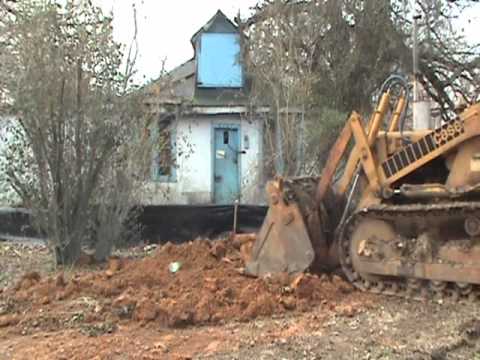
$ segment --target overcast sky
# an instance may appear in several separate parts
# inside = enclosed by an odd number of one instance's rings
[[[176,0],[172,1],[162,0],[94,0],[97,4],[101,5],[105,12],[113,11],[114,17],[114,31],[117,40],[125,44],[131,41],[133,34],[132,2],[136,2],[138,14],[138,33],[140,55],[137,64],[139,72],[138,81],[144,77],[149,79],[158,77],[161,67],[162,59],[166,59],[166,66],[168,70],[190,59],[193,55],[193,50],[190,41],[191,36],[202,26],[220,9],[231,19],[240,11],[242,17],[246,17],[250,12],[250,8],[256,4],[258,0]],[[461,24],[469,38],[478,40],[478,30],[480,26],[480,3],[478,3],[473,10],[463,16]]]
[[[246,17],[250,13],[249,8],[256,4],[258,0],[176,0],[172,1],[162,0],[133,0],[137,5],[138,33],[140,57],[137,62],[139,73],[147,79],[158,77],[161,67],[162,59],[166,59],[166,68],[170,69],[190,59],[193,55],[193,50],[190,41],[191,36],[216,14],[216,10],[221,9],[232,21],[240,9],[242,17]],[[114,16],[114,32],[117,40],[123,43],[130,43],[133,33],[132,0],[95,0],[96,3],[101,5],[104,11],[109,12],[113,10]]]

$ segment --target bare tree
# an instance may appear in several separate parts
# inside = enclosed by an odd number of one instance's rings
[[[428,0],[417,0],[414,8],[396,6],[397,10],[393,11],[397,21],[406,33],[411,33],[412,23],[410,19],[414,16],[418,17],[419,39],[419,80],[430,97],[439,104],[442,116],[447,119],[454,114],[455,100],[459,96],[469,103],[476,101],[480,91],[480,42],[471,43],[467,42],[461,28],[458,25],[458,20],[462,14],[470,10],[475,1],[468,0],[450,1]],[[407,42],[407,46],[412,45]]]
[[[126,227],[150,162],[149,139],[141,134],[144,123],[139,97],[128,87],[133,71],[132,63],[127,62],[127,73],[121,72],[122,56],[121,47],[112,38],[112,18],[105,15],[89,1],[69,2],[64,7],[51,0],[18,2],[11,17],[2,21],[0,37],[2,52],[1,84],[10,113],[15,114],[25,140],[25,147],[9,147],[9,156],[18,159],[16,163],[6,163],[5,170],[11,184],[21,197],[25,205],[32,209],[39,226],[47,235],[51,246],[55,251],[58,264],[74,264],[81,253],[81,246],[86,240],[95,243],[96,257],[100,259],[108,255],[113,242],[128,234]],[[24,171],[31,171],[34,181],[25,181]]]
[[[313,87],[317,80],[317,75],[313,72],[315,60],[313,57],[315,45],[318,35],[316,26],[311,26],[307,9],[303,11],[283,1],[270,1],[268,5],[261,8],[262,17],[253,23],[248,21],[240,26],[248,35],[248,41],[244,42],[245,58],[248,74],[253,80],[252,99],[253,103],[262,106],[266,105],[270,107],[272,117],[266,121],[266,144],[276,173],[284,175],[298,175],[302,170],[304,154],[304,144],[305,120],[312,105]]]
[[[410,52],[406,52],[398,60],[397,44],[403,44],[404,35],[398,31],[392,22],[390,3],[367,0],[332,0],[320,1],[264,0],[257,5],[253,16],[246,23],[251,32],[257,33],[258,25],[267,21],[284,22],[290,26],[292,30],[288,35],[273,31],[266,35],[269,40],[274,40],[279,46],[280,51],[276,54],[286,60],[291,54],[281,51],[289,46],[293,46],[302,59],[309,59],[309,79],[312,84],[313,103],[321,107],[327,107],[347,112],[356,109],[360,111],[370,110],[372,94],[378,86],[390,73],[399,69],[398,62],[407,62],[411,60]],[[255,42],[257,38],[249,33],[250,40]],[[255,49],[263,52],[265,47]],[[270,61],[281,61],[271,57]],[[296,71],[297,77],[302,73]]]
[[[275,172],[291,175],[298,166],[298,160],[302,160],[293,149],[290,143],[299,143],[299,121],[287,121],[291,116],[281,116],[281,109],[300,108],[305,116],[306,140],[305,144],[309,157],[304,164],[309,164],[309,169],[315,168],[312,164],[321,163],[325,151],[335,138],[335,133],[349,111],[356,110],[366,114],[371,113],[376,93],[383,82],[392,72],[412,76],[412,13],[420,15],[419,24],[420,64],[418,77],[431,98],[439,103],[443,117],[448,119],[454,106],[455,97],[461,93],[467,102],[473,102],[479,93],[480,56],[478,44],[468,44],[454,24],[461,13],[469,9],[474,1],[464,0],[449,2],[441,0],[417,0],[415,12],[404,0],[262,0],[256,5],[252,17],[241,22],[243,31],[249,36],[245,42],[247,69],[253,80],[253,94],[257,103],[271,106],[275,121],[266,122],[276,131],[267,131],[267,141],[273,158],[286,163],[284,171],[278,165]]]

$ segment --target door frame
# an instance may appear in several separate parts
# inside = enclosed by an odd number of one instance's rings
[[[215,149],[215,133],[217,129],[228,129],[237,130],[238,142],[239,147],[238,151],[241,151],[243,145],[242,143],[241,128],[240,124],[226,123],[212,123],[211,130],[211,187],[211,203],[215,205],[215,181],[214,177],[215,173],[215,158],[216,154]],[[241,169],[241,154],[238,154],[237,159],[237,172],[238,176],[237,180],[238,192],[239,192],[238,199],[240,203],[241,201],[242,194],[241,181],[242,174]]]

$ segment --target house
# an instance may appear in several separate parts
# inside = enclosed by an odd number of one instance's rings
[[[241,35],[238,28],[220,10],[205,25],[192,36],[191,41],[195,56],[149,86],[146,103],[153,116],[153,133],[160,145],[153,153],[151,178],[146,187],[144,203],[148,205],[173,204],[186,205],[231,204],[236,200],[243,204],[264,205],[264,181],[262,176],[263,132],[262,110],[250,111],[248,91],[249,86],[241,56]]]
[[[14,116],[10,115],[0,114],[0,169],[2,169],[0,172],[0,207],[18,206],[22,202],[19,196],[9,183],[7,174],[5,170],[6,166],[10,160],[7,149],[10,147],[14,148],[19,143],[15,135],[19,133],[20,125]],[[28,174],[28,171],[24,171],[22,175]]]

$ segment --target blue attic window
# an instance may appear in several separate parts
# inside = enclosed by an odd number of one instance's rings
[[[199,87],[211,87],[234,88],[238,88],[243,86],[243,78],[242,67],[240,63],[240,46],[238,34],[216,33],[205,33],[201,35],[198,62],[197,83]]]

